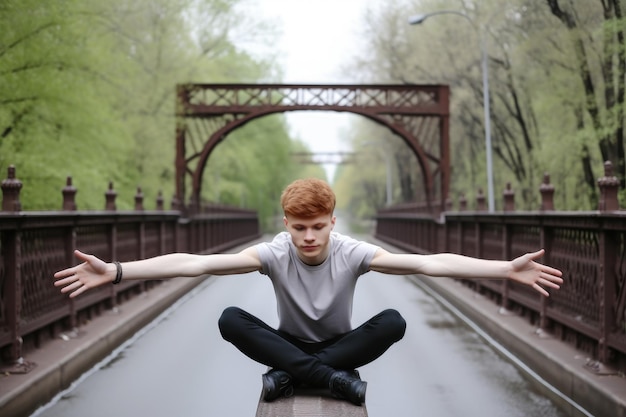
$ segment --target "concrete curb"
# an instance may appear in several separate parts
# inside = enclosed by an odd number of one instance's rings
[[[523,318],[517,315],[504,312],[495,304],[453,279],[416,276],[409,278],[418,285],[428,288],[440,296],[463,315],[473,322],[498,344],[504,347],[505,356],[509,352],[514,356],[513,361],[517,368],[528,377],[540,391],[549,397],[571,416],[601,416],[626,417],[626,379],[618,375],[597,375],[585,369],[588,358],[571,346],[548,335],[541,334]],[[515,358],[522,362],[515,364]]]
[[[195,279],[181,279],[167,281],[145,293],[122,304],[115,313],[107,312],[96,318],[91,323],[80,328],[77,336],[68,340],[58,339],[47,343],[44,348],[30,353],[27,358],[38,365],[28,374],[6,375],[0,379],[0,414],[4,416],[21,417],[30,415],[60,392],[67,388],[82,375],[109,355],[117,348],[152,321],[179,299],[206,280],[202,278]]]
[[[626,378],[622,375],[598,375],[584,368],[588,361],[587,356],[570,345],[538,331],[526,319],[502,310],[498,305],[465,286],[457,280],[446,278],[436,278],[415,275],[407,277],[452,310],[467,318],[470,326],[477,326],[476,331],[484,333],[483,337],[502,347],[502,351],[496,348],[499,353],[507,357],[536,387],[542,393],[550,398],[571,416],[626,417]],[[390,251],[399,253],[406,252],[370,236],[367,240]]]
[[[89,323],[79,328],[78,334],[68,338],[46,342],[45,347],[28,353],[27,360],[38,365],[27,374],[15,374],[0,376],[0,415],[10,417],[27,417],[44,405],[99,363],[180,299],[200,285],[214,278],[210,277],[200,278],[182,278],[166,280],[156,287],[122,304],[114,311],[106,312]],[[233,248],[223,253],[233,253],[261,241],[261,237]]]

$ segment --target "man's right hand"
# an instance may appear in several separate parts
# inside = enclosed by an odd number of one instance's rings
[[[112,282],[116,274],[116,268],[114,264],[108,264],[95,256],[83,253],[79,250],[75,250],[74,255],[83,262],[76,266],[54,273],[55,280],[54,285],[61,288],[62,293],[70,293],[70,298],[73,298],[92,288]]]

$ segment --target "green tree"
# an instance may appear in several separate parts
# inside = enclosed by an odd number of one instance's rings
[[[238,8],[239,0],[136,0],[80,1],[76,0],[22,1],[7,0],[0,5],[0,24],[5,29],[0,35],[0,168],[16,164],[18,177],[24,182],[21,198],[24,209],[58,209],[61,204],[61,191],[67,175],[73,175],[79,209],[102,209],[108,182],[112,181],[118,194],[118,209],[131,209],[137,185],[143,189],[147,208],[153,207],[158,191],[162,190],[166,199],[173,194],[174,178],[175,87],[177,83],[196,82],[250,82],[277,77],[280,73],[271,61],[249,55],[235,44],[260,35],[270,39],[275,31],[255,18],[242,15]],[[253,175],[234,177],[226,192],[232,202],[246,193],[238,190],[259,188],[248,184],[262,176]],[[279,133],[255,135],[259,142],[277,137],[275,154],[288,153],[284,121],[271,124]],[[236,155],[244,160],[255,160],[252,156],[258,149],[242,147]],[[288,161],[281,160],[271,167],[289,166]],[[269,188],[283,185],[269,180]],[[258,202],[249,191],[247,201]],[[255,191],[254,195],[265,195],[270,193]]]
[[[613,0],[583,2],[523,0],[505,2],[490,0],[469,3],[461,0],[389,1],[369,13],[363,29],[363,52],[351,70],[359,72],[364,82],[424,84],[447,84],[452,88],[450,121],[452,174],[451,192],[455,197],[463,192],[470,200],[480,187],[484,192],[486,181],[481,58],[482,36],[488,51],[492,137],[496,206],[501,205],[500,194],[509,181],[516,192],[516,204],[518,208],[535,209],[539,204],[538,186],[545,171],[549,173],[557,191],[557,205],[564,209],[594,209],[597,205],[597,178],[602,175],[603,162],[610,159],[617,168],[619,178],[623,178],[623,122],[624,78],[623,1]],[[409,26],[407,20],[412,14],[449,10],[465,14],[468,20],[453,14],[432,16],[420,26]]]
[[[0,13],[0,25],[5,29],[0,36],[0,133],[0,164],[4,171],[9,164],[17,165],[18,177],[26,183],[22,193],[23,206],[28,209],[60,207],[61,197],[60,192],[65,177],[78,167],[89,166],[89,170],[83,178],[83,195],[90,194],[89,188],[97,187],[98,182],[103,182],[99,197],[102,206],[106,180],[112,179],[117,167],[126,163],[126,156],[132,148],[132,143],[124,140],[129,135],[126,127],[109,121],[117,119],[118,114],[111,106],[111,94],[99,83],[90,82],[97,75],[91,62],[99,56],[91,49],[84,30],[85,23],[72,12],[81,2],[63,1],[38,2],[40,1],[4,1]],[[102,50],[104,60],[112,56]]]
[[[578,95],[573,102],[571,109],[576,115],[578,132],[582,135],[591,135],[604,161],[611,161],[616,168],[615,171],[621,183],[621,190],[625,187],[626,163],[624,153],[624,112],[626,65],[623,2],[618,0],[605,0],[589,3],[564,2],[556,0],[545,0],[550,12],[562,26],[563,41],[556,44],[568,53],[562,55],[563,61],[579,79],[580,86]],[[580,160],[585,176],[585,182],[592,198],[596,199],[596,181],[591,150],[588,143],[582,142],[580,153]]]

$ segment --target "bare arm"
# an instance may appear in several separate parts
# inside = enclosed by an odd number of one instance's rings
[[[530,286],[545,296],[549,295],[544,287],[558,289],[563,282],[562,274],[559,270],[534,261],[544,255],[544,250],[526,254],[511,261],[502,261],[488,260],[447,253],[429,255],[407,254],[393,254],[381,249],[375,255],[370,265],[370,269],[379,272],[393,274],[423,274],[436,277],[447,277],[467,279],[510,279]]]
[[[199,255],[184,253],[174,253],[137,261],[121,263],[123,280],[162,279],[181,277],[195,277],[209,274],[214,275],[239,274],[260,270],[261,265],[256,248],[250,247],[236,254],[223,254]],[[76,297],[88,289],[112,282],[116,276],[116,266],[112,263],[107,263],[96,257],[76,250],[74,255],[83,262],[78,265],[58,272],[54,274],[55,281],[54,285],[61,288],[62,293],[70,292],[70,297]]]

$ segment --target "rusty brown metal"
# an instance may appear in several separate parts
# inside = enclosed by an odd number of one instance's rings
[[[503,308],[514,311],[525,317],[543,333],[551,333],[589,355],[593,359],[620,372],[626,372],[626,211],[620,211],[616,195],[611,188],[618,185],[610,169],[607,163],[605,175],[597,182],[604,200],[597,211],[554,211],[550,201],[543,200],[541,211],[519,212],[513,207],[494,214],[482,212],[482,198],[474,212],[448,212],[438,219],[405,210],[401,207],[392,207],[378,212],[376,237],[409,251],[420,253],[452,252],[491,259],[510,259],[543,247],[546,251],[542,261],[561,270],[566,278],[565,284],[548,298],[542,297],[529,287],[507,281],[472,281],[468,286],[499,303]],[[539,190],[551,200],[555,190],[546,174]]]
[[[63,199],[62,209],[66,211],[73,211],[77,210],[77,206],[75,202],[75,198],[77,191],[76,187],[73,186],[72,181],[72,177],[68,176],[66,179],[66,186],[62,189]]]
[[[450,169],[449,142],[449,87],[441,85],[311,85],[261,84],[184,84],[177,87],[176,164],[176,191],[174,203],[196,212],[198,208],[202,186],[203,171],[208,159],[215,148],[231,132],[257,118],[271,114],[292,111],[331,111],[352,113],[363,116],[388,128],[403,139],[417,158],[422,176],[427,203],[431,212],[444,212],[449,188]]]
[[[135,202],[135,210],[138,211],[143,211],[144,209],[143,203],[144,197],[141,187],[137,187],[137,190],[134,198]]]
[[[22,186],[22,182],[16,177],[16,171],[15,166],[12,165],[8,167],[8,173],[7,178],[2,181],[1,185],[3,198],[2,205],[2,211],[12,211],[14,212],[21,211],[21,203],[19,197]]]
[[[135,211],[115,211],[114,197],[109,200],[110,210],[92,212],[76,210],[74,200],[77,191],[69,177],[62,191],[64,198],[64,211],[34,212],[15,210],[22,184],[16,181],[14,168],[9,171],[3,190],[8,189],[10,198],[5,199],[7,209],[0,213],[0,371],[4,373],[26,373],[35,365],[27,360],[29,352],[40,345],[42,339],[55,336],[61,330],[74,330],[94,315],[123,301],[139,290],[144,291],[151,283],[127,281],[115,286],[98,288],[77,299],[70,299],[52,285],[52,273],[75,264],[74,248],[78,248],[107,260],[131,261],[173,252],[187,252],[206,253],[223,251],[260,236],[257,214],[249,210],[224,206],[206,207],[207,212],[190,219],[175,211],[164,211],[160,191],[157,201],[157,210],[144,210],[143,205],[143,192],[137,188]],[[115,197],[112,182],[106,196]]]
[[[554,210],[554,186],[550,182],[550,176],[548,173],[544,173],[543,182],[540,187],[541,203],[540,210],[547,211]]]
[[[508,182],[504,191],[503,192],[503,210],[506,211],[514,211],[515,209],[515,193],[511,186],[511,182]]]
[[[108,188],[106,192],[105,193],[105,210],[110,211],[115,211],[116,209],[116,203],[117,193],[114,189],[114,187],[113,182],[109,182]]]
[[[604,163],[604,176],[598,179],[597,183],[600,190],[600,197],[598,205],[598,210],[605,211],[612,211],[619,210],[618,196],[619,184],[619,179],[613,175],[613,169],[612,164],[609,160]]]

